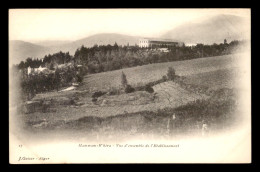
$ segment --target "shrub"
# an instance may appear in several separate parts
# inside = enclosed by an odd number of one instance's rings
[[[145,87],[145,91],[147,91],[149,93],[153,93],[154,91],[154,90],[150,85],[146,85]]]
[[[175,76],[175,70],[171,67],[169,67],[167,72],[167,76],[169,80],[174,80]]]
[[[76,74],[77,80],[77,82],[81,83],[83,80],[83,76],[79,74],[77,76]]]
[[[126,85],[125,89],[125,93],[130,93],[135,91],[135,89],[130,85]]]
[[[165,74],[162,78],[163,81],[167,81],[167,76]]]
[[[97,100],[97,98],[92,98],[92,102],[95,103]]]
[[[93,93],[92,98],[96,98],[101,96],[105,94],[106,94],[106,92],[98,91]]]

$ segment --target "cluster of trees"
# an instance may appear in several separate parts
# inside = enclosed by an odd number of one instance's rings
[[[28,68],[29,66],[32,68],[39,68],[40,66],[49,68],[50,70],[54,70],[54,67],[58,65],[67,63],[72,62],[73,56],[70,55],[69,52],[63,53],[64,52],[60,52],[49,55],[44,55],[46,56],[42,59],[37,59],[39,58],[34,59],[30,57],[25,60],[26,61],[22,61],[17,65],[14,66],[20,70],[22,70]]]
[[[72,61],[73,57],[73,56],[70,55],[69,52],[64,53],[60,51],[61,52],[57,53],[50,55],[50,54],[44,57],[42,62],[44,66],[52,70],[54,70],[54,67],[58,65],[68,63]]]
[[[59,72],[54,72],[56,73],[51,73],[47,75],[45,75],[41,73],[33,75],[29,75],[28,77],[24,77],[21,82],[21,87],[26,98],[26,99],[30,99],[37,93],[53,90],[56,88],[58,90],[60,83],[60,79]]]
[[[58,68],[54,71],[47,73],[37,73],[26,75],[22,75],[21,83],[21,87],[23,91],[24,95],[27,100],[32,98],[35,94],[44,92],[49,91],[55,90],[59,91],[60,88],[64,87],[69,86],[73,83],[81,83],[83,79],[84,72],[83,69],[79,69],[74,66],[67,66],[69,67],[62,68]]]
[[[20,71],[20,75],[21,87],[25,99],[31,99],[35,94],[47,91],[58,90],[62,87],[69,86],[75,82],[81,83],[83,79],[83,75],[87,72],[83,68],[79,68],[75,65],[72,64],[66,67],[58,68],[58,65],[73,62],[73,57],[68,53],[59,52],[51,55],[46,55],[43,59],[39,60],[38,58],[34,59],[32,58],[28,58],[24,61],[20,62],[18,65],[14,65],[13,70],[17,72]],[[33,72],[30,74],[28,74],[27,69],[28,67],[35,68],[39,68],[40,66],[50,69],[46,72]]]
[[[13,66],[15,67],[20,70],[21,70],[25,69],[29,67],[33,68],[37,68],[43,64],[42,62],[43,61],[37,58],[35,59],[29,57],[29,59],[28,57],[25,61],[21,61],[18,65]]]
[[[82,64],[88,68],[88,73],[96,73],[114,70],[135,66],[138,64],[142,64],[139,59],[140,59],[140,54],[137,52],[140,51],[139,47],[135,46],[127,47],[128,46],[121,47],[123,46],[118,46],[115,42],[114,46],[109,45],[105,46],[96,46],[89,48],[83,46],[80,48],[76,50],[74,57],[74,62],[77,64]]]

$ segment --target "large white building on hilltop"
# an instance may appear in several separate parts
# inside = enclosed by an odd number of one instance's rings
[[[185,45],[183,44],[185,43],[174,40],[168,39],[150,38],[141,38],[143,39],[139,39],[139,47],[144,48],[149,48],[147,47],[154,48],[166,48],[175,46],[179,47]]]

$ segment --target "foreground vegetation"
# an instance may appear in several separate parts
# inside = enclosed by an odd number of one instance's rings
[[[101,139],[102,137],[112,139],[128,138],[133,136],[144,135],[147,137],[177,137],[185,134],[186,136],[195,135],[206,136],[211,133],[219,131],[228,131],[232,126],[242,119],[239,113],[236,113],[238,106],[236,99],[236,92],[231,89],[218,89],[208,100],[197,100],[176,108],[169,108],[159,109],[156,111],[142,111],[133,113],[121,114],[114,116],[105,117],[89,116],[82,117],[78,119],[64,120],[58,120],[48,123],[37,128],[33,127],[38,124],[32,121],[28,121],[27,126],[33,131],[60,131],[64,132],[75,131],[79,133],[83,132],[89,139],[95,139],[98,134]],[[42,123],[47,122],[43,120]]]

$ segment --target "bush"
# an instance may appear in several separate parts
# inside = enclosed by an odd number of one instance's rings
[[[149,93],[153,93],[154,91],[154,90],[150,85],[146,85],[145,87],[145,91],[147,91]]]
[[[167,76],[165,74],[162,78],[163,81],[167,81]]]
[[[98,91],[93,93],[92,98],[96,98],[101,96],[105,94],[106,94],[106,92]]]
[[[171,67],[169,67],[167,72],[167,76],[169,80],[174,80],[175,76],[175,70]]]
[[[77,76],[76,74],[77,80],[77,82],[82,83],[83,79],[83,76],[78,74]]]
[[[130,85],[126,85],[125,89],[125,93],[130,93],[135,91],[135,89]]]
[[[95,103],[97,100],[97,98],[92,98],[92,102]]]

